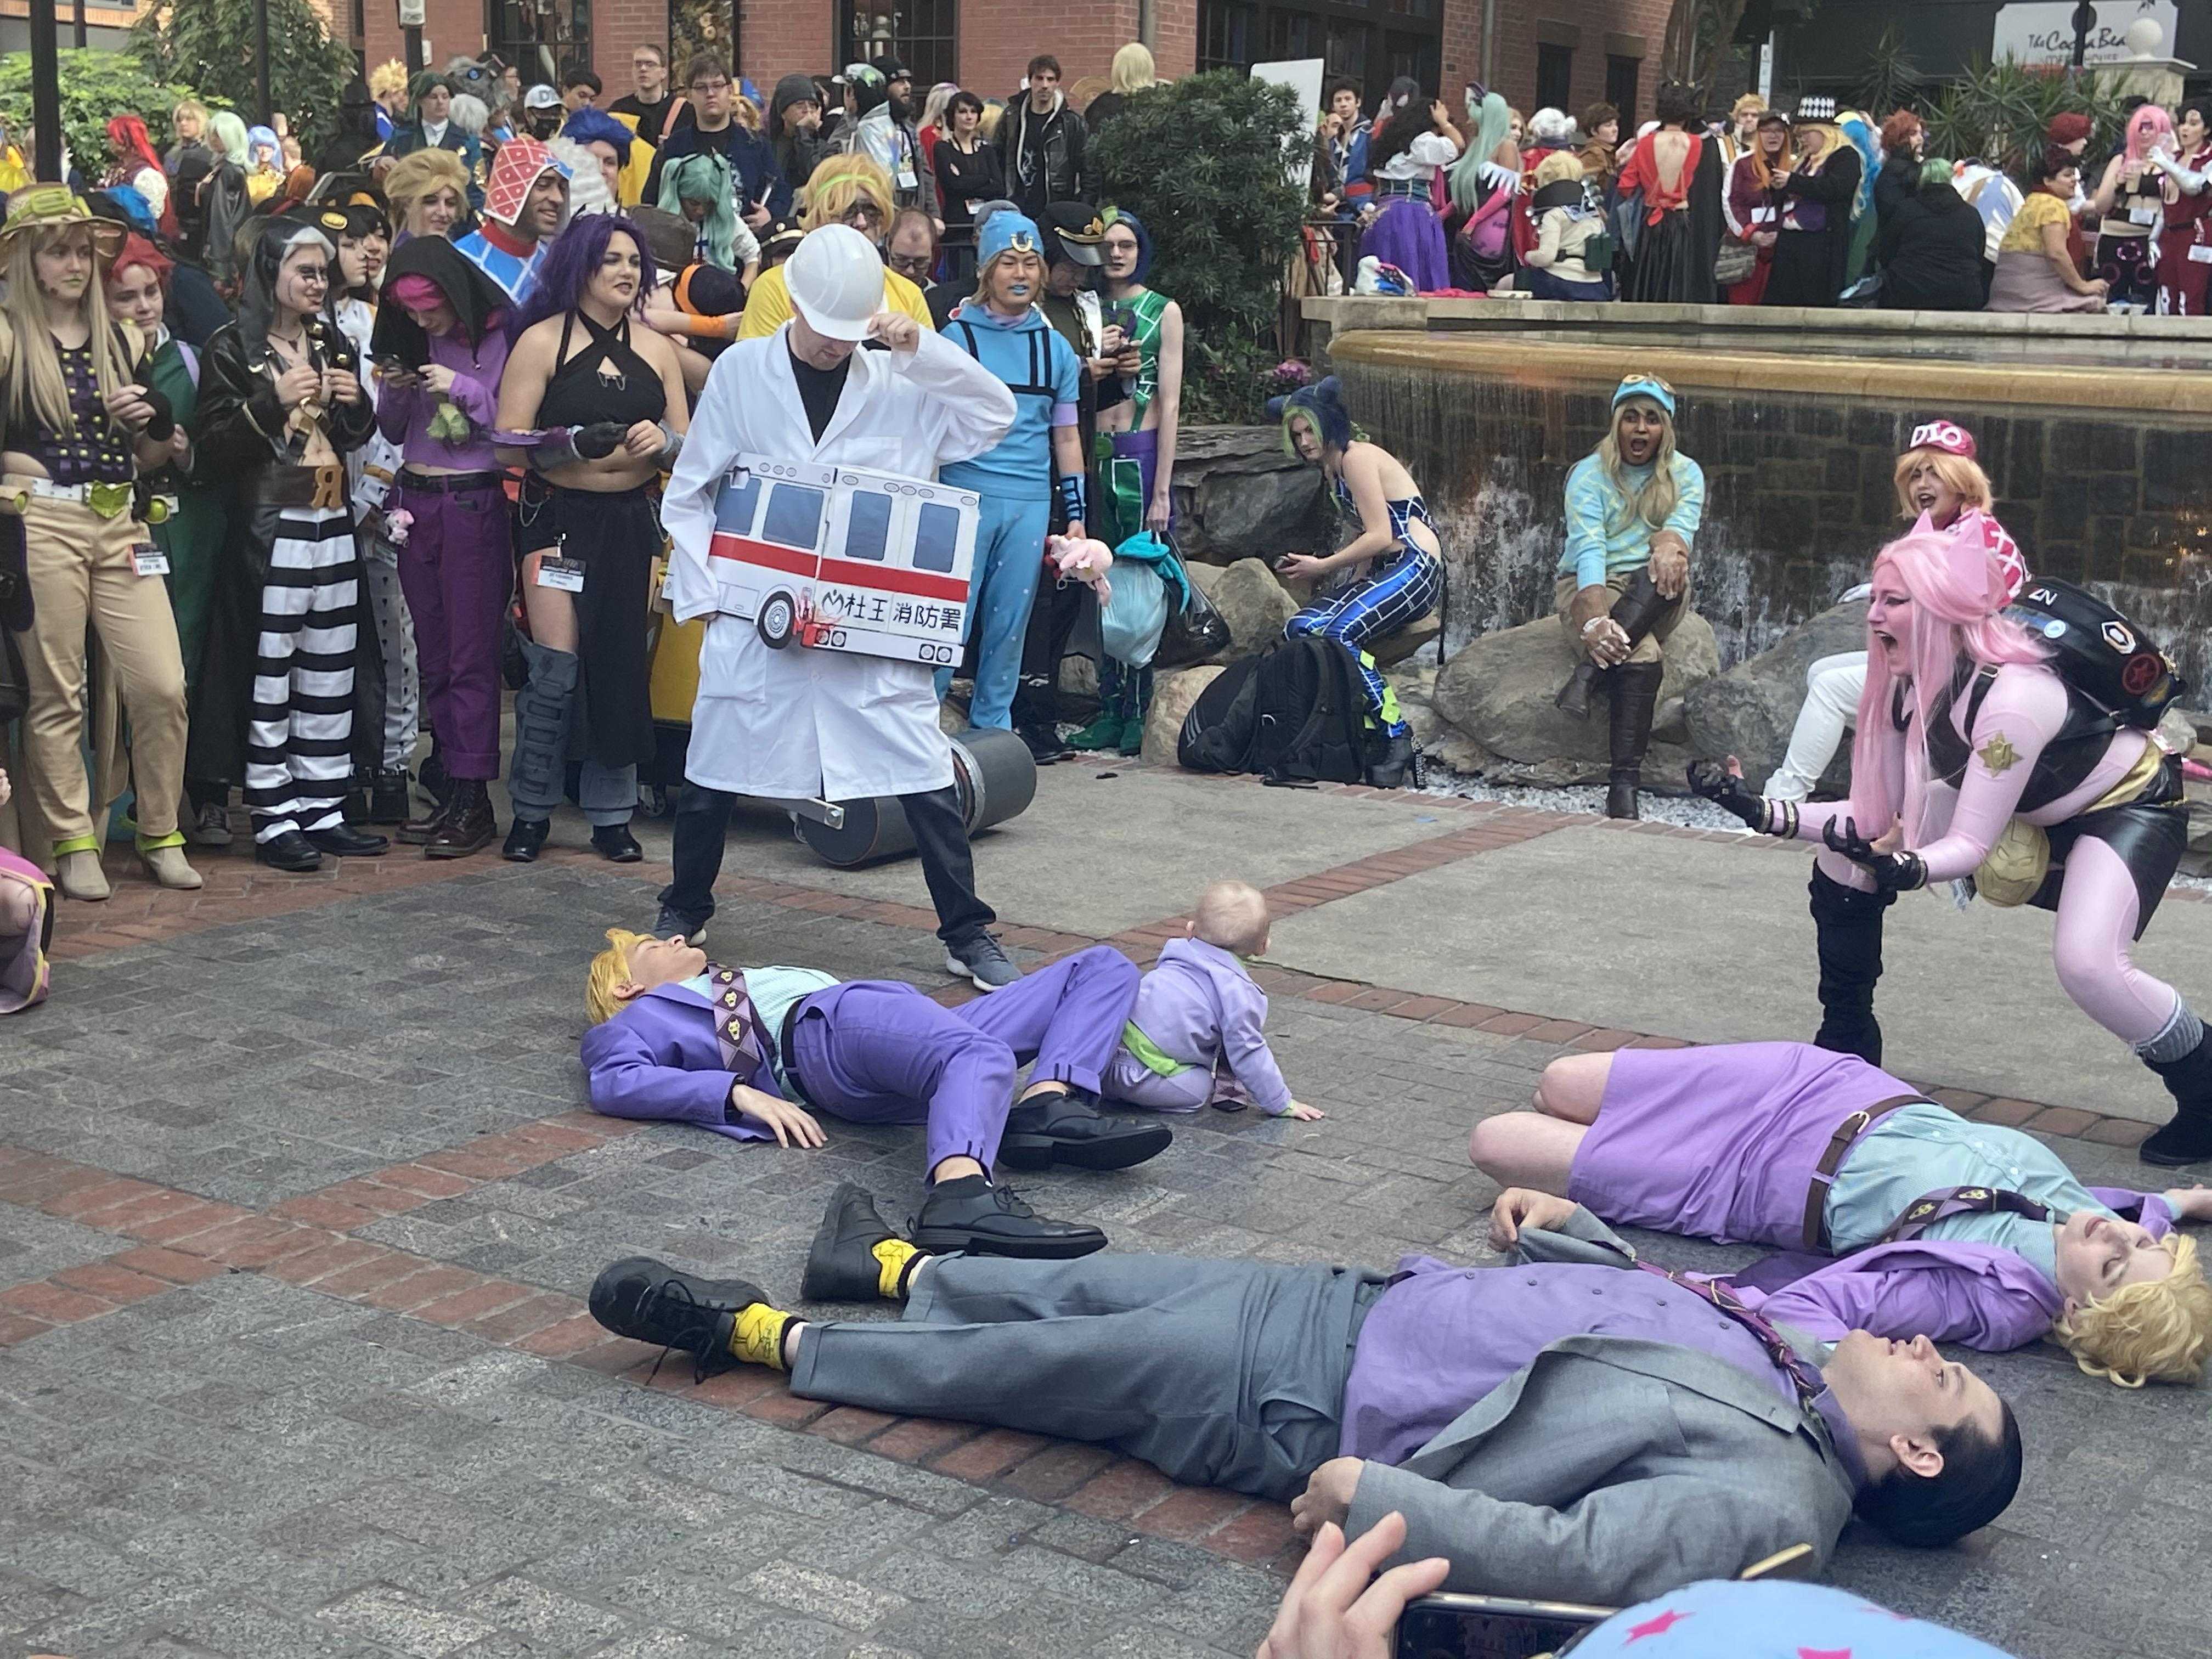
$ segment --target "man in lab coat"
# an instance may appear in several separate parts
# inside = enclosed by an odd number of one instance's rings
[[[930,670],[917,663],[834,651],[767,647],[750,621],[723,613],[708,560],[716,490],[740,453],[833,465],[845,462],[920,477],[992,448],[1014,423],[1016,404],[1005,383],[965,353],[884,304],[884,269],[874,245],[848,225],[825,225],[809,233],[785,268],[793,315],[769,336],[735,343],[714,362],[661,509],[673,547],[665,592],[678,621],[708,615],[684,791],[675,825],[672,883],[662,891],[657,933],[698,942],[714,908],[712,893],[735,796],[843,800],[898,796],[912,830],[946,951],[945,969],[988,991],[1014,981],[1020,973],[988,928],[996,915],[975,893],[971,854]]]

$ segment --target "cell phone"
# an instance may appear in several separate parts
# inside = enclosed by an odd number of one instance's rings
[[[1396,1627],[1395,1659],[1532,1659],[1557,1652],[1580,1634],[1611,1616],[1613,1610],[1579,1604],[1440,1592],[1409,1602]]]
[[[374,358],[374,365],[382,373],[386,375],[417,373],[395,354],[387,353]]]

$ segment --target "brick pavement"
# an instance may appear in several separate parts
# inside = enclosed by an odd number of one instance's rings
[[[21,1503],[0,1510],[0,1654],[1249,1652],[1290,1555],[1280,1509],[1171,1485],[1103,1451],[798,1401],[774,1378],[734,1373],[696,1389],[680,1360],[640,1388],[653,1358],[597,1330],[575,1299],[600,1264],[641,1248],[708,1271],[743,1270],[787,1297],[827,1188],[856,1174],[896,1207],[919,1200],[908,1133],[836,1125],[831,1147],[802,1159],[578,1112],[576,969],[605,921],[635,915],[654,872],[566,857],[529,870],[389,859],[310,883],[258,884],[223,860],[197,907],[123,884],[98,936],[64,934],[82,970],[0,1059],[0,1469],[20,1477]],[[1121,1248],[1378,1263],[1417,1249],[1476,1260],[1490,1188],[1463,1159],[1471,1119],[1522,1102],[1540,1066],[1560,1051],[1668,1040],[1268,969],[1285,1067],[1331,1118],[1311,1127],[1205,1115],[1158,1161],[1117,1179],[1067,1176],[1024,1183],[1043,1209],[1097,1219]],[[2188,1606],[2149,1615],[2120,1593],[2155,1565],[2082,1560],[2082,1489],[2136,1493],[2110,1513],[2169,1528],[2205,1462],[2200,1410],[2176,1390],[2128,1400],[2121,1413],[2056,1354],[2031,1352],[1988,1366],[2020,1407],[2036,1449],[2027,1501],[1970,1553],[1919,1559],[1857,1541],[1838,1565],[1842,1578],[2038,1652],[2183,1654]],[[935,977],[927,912],[739,877],[716,928],[842,972]],[[1277,889],[1279,909],[1317,904],[1568,822],[1493,808],[1425,842]],[[1048,955],[1088,941],[1047,929],[1011,928],[1014,944]],[[1670,1240],[1667,1259],[1698,1267],[1733,1255]],[[2019,1121],[2039,1108],[1974,1099],[1980,1115]],[[1180,929],[1173,919],[1118,938],[1135,950]],[[2077,1160],[2109,1176],[2116,1154],[2084,1144]],[[2154,1467],[2144,1430],[2173,1449]]]

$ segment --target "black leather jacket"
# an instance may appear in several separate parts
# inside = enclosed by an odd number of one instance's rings
[[[202,472],[244,471],[299,464],[307,440],[288,428],[288,415],[277,396],[266,349],[252,354],[234,322],[218,330],[208,343],[204,357],[198,405],[191,426]],[[365,387],[362,398],[352,403],[334,402],[325,410],[325,431],[333,449],[344,454],[368,440],[374,428],[374,404]],[[356,354],[344,333],[328,317],[316,317],[307,324],[313,358],[322,368],[361,373]]]

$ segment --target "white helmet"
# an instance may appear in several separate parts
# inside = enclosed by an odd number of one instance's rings
[[[832,223],[808,232],[783,268],[789,299],[795,312],[817,332],[835,339],[859,341],[867,337],[872,319],[884,308],[884,266],[875,246],[853,227]]]

